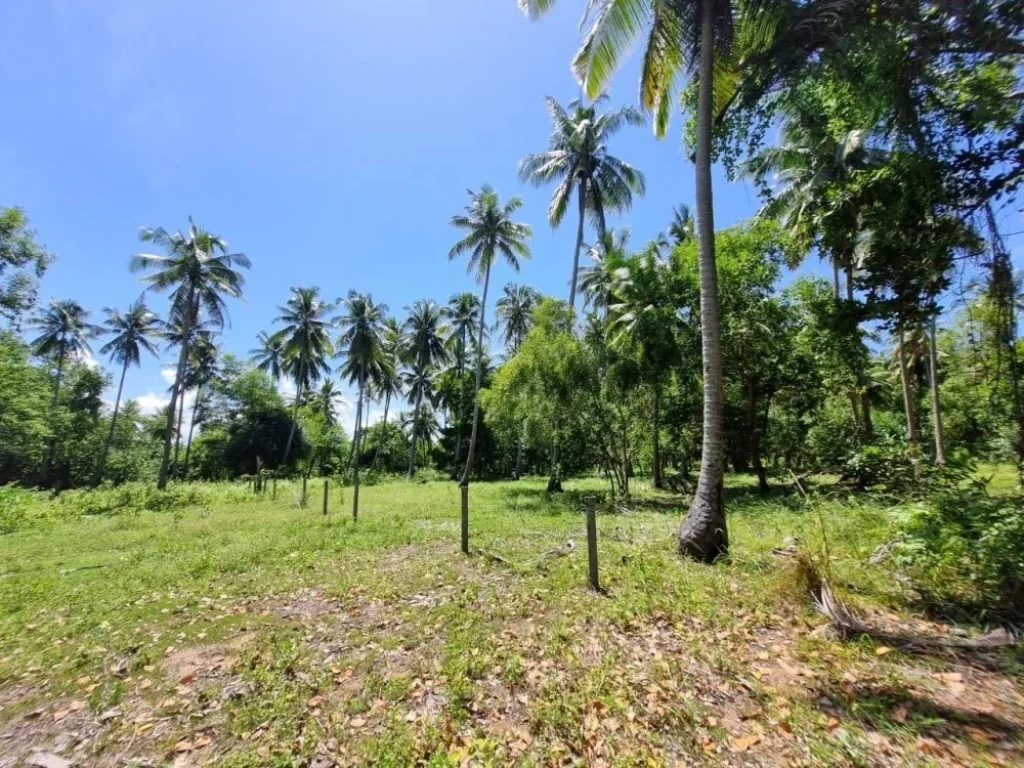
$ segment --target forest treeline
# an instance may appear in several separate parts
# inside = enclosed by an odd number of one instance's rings
[[[1024,407],[1020,393],[1019,285],[1000,223],[1012,211],[1024,173],[1024,95],[1020,81],[1024,7],[995,0],[923,2],[845,0],[676,3],[601,0],[588,6],[573,67],[583,97],[566,105],[546,99],[551,126],[546,148],[519,161],[519,181],[551,189],[549,223],[576,227],[575,250],[565,258],[569,297],[544,297],[528,285],[531,228],[516,219],[523,202],[484,185],[453,218],[451,258],[465,261],[478,289],[416,302],[399,313],[365,293],[309,283],[282,297],[277,318],[244,357],[219,353],[227,303],[242,295],[249,259],[191,220],[186,230],[143,229],[144,251],[129,261],[147,289],[141,300],[103,315],[70,299],[39,306],[33,285],[53,261],[16,207],[0,215],[0,305],[11,326],[0,338],[0,481],[63,488],[107,482],[234,477],[265,471],[333,474],[437,472],[459,480],[543,473],[557,492],[564,474],[601,471],[615,494],[626,494],[634,477],[694,492],[679,551],[709,561],[728,548],[721,477],[726,468],[756,472],[763,491],[777,478],[817,470],[839,473],[855,488],[920,481],[930,469],[975,460],[1024,462]],[[613,153],[616,133],[650,124],[664,136],[677,103],[685,114],[683,141],[696,167],[695,205],[665,212],[665,233],[650,242],[632,242],[627,226],[608,226],[610,214],[623,221],[645,192],[644,172]],[[765,201],[756,218],[716,231],[710,170],[714,161],[758,187]],[[166,413],[144,415],[121,397],[123,384],[143,357],[164,354],[175,366]],[[612,108],[604,94],[625,53],[638,40],[641,48],[640,107]],[[346,436],[337,416],[342,380],[355,389],[356,430]],[[828,263],[831,279],[789,279],[786,272],[811,257]],[[501,261],[525,279],[492,286],[491,267]],[[519,0],[526,14],[539,18],[553,1]],[[111,370],[93,365],[90,350]]]

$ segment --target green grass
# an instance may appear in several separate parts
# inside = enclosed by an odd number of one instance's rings
[[[854,606],[904,612],[904,590],[886,565],[871,566],[867,558],[890,534],[888,511],[856,498],[825,498],[810,504],[799,494],[758,495],[752,478],[731,477],[727,488],[732,552],[729,562],[707,567],[678,559],[673,540],[684,510],[682,500],[642,488],[626,505],[604,503],[605,484],[596,479],[568,480],[564,495],[548,496],[540,479],[471,486],[472,558],[458,554],[459,489],[453,483],[396,483],[362,488],[359,522],[351,520],[351,489],[331,488],[330,515],[321,515],[322,483],[311,483],[307,508],[297,508],[298,489],[279,484],[277,501],[240,494],[237,486],[202,506],[161,512],[77,515],[22,514],[17,531],[0,537],[0,738],[10,753],[38,748],[71,724],[90,735],[75,755],[88,764],[131,758],[170,762],[177,756],[224,765],[302,765],[316,756],[343,764],[552,764],[568,760],[622,766],[742,760],[748,753],[770,763],[860,764],[882,747],[912,762],[923,730],[978,757],[999,754],[999,739],[972,742],[968,728],[996,726],[942,709],[941,661],[877,654],[872,642],[840,642],[813,633],[820,625],[792,568],[770,552],[789,537],[828,565],[834,580]],[[602,498],[599,521],[602,597],[587,589],[583,495]],[[1020,695],[1016,677],[979,671],[971,686],[975,695],[999,684]],[[930,693],[940,697],[901,716],[900,703]]]

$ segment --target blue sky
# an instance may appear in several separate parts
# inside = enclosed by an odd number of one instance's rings
[[[5,120],[0,121],[0,205],[23,205],[43,241],[59,258],[43,281],[41,297],[74,297],[92,310],[129,304],[142,288],[126,267],[143,225],[183,228],[189,214],[254,259],[243,303],[234,303],[222,348],[244,355],[260,329],[267,329],[291,286],[317,284],[330,299],[354,289],[370,292],[397,314],[418,297],[444,301],[453,292],[475,288],[461,264],[447,262],[446,253],[456,237],[447,220],[467,202],[466,188],[489,182],[504,196],[516,194],[526,199],[521,218],[534,226],[533,257],[518,278],[502,265],[493,276],[492,296],[513,278],[555,295],[566,295],[575,230],[571,224],[552,233],[545,218],[549,190],[528,188],[516,180],[516,163],[525,153],[544,149],[549,126],[542,99],[549,94],[564,102],[578,94],[568,69],[582,3],[565,0],[551,17],[532,24],[517,11],[515,0],[404,0],[399,3],[352,3],[329,0],[228,2],[224,0],[17,0],[0,6],[0,50],[4,51]],[[693,201],[693,169],[682,155],[678,119],[668,140],[658,142],[648,129],[624,130],[614,143],[614,153],[647,173],[647,195],[625,216],[637,245],[666,227],[674,204]],[[753,189],[717,178],[716,223],[720,228],[752,214],[759,205]],[[166,386],[158,363],[151,360],[126,382],[127,395],[160,397]],[[638,65],[634,57],[618,76],[611,92],[613,104],[635,103]],[[151,304],[163,312],[165,300],[154,297]]]

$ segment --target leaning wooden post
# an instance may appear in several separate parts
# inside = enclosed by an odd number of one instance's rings
[[[277,478],[275,473],[272,479],[272,500],[276,500],[276,494]]]
[[[586,514],[586,524],[588,551],[589,575],[590,586],[596,591],[600,592],[598,566],[596,513],[594,506],[595,498],[587,495],[584,499]]]
[[[323,499],[323,514],[325,517],[328,513],[328,504],[329,484],[329,480],[325,478],[324,482]]]
[[[300,506],[304,508],[307,504],[307,477],[303,476],[302,488]]]
[[[460,485],[461,495],[461,547],[463,554],[469,555],[469,489],[468,485]]]

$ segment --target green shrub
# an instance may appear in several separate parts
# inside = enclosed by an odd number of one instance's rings
[[[938,607],[968,612],[977,618],[1013,619],[1024,616],[1024,513],[1021,497],[990,496],[981,480],[956,480],[955,473],[944,481],[932,481],[930,494],[924,499],[897,509],[896,516],[900,533],[893,550],[896,563],[905,568],[925,598]]]

